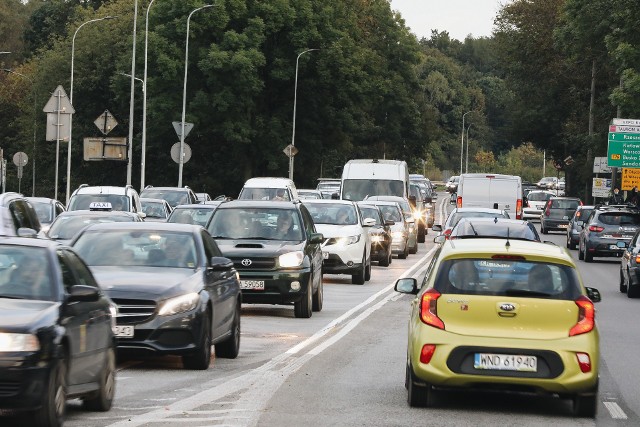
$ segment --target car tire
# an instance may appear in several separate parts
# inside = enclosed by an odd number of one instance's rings
[[[568,248],[572,250],[575,250],[576,248],[576,243],[575,243],[570,239],[569,238]]]
[[[636,298],[640,297],[640,287],[638,286],[632,286],[631,282],[629,280],[629,283],[625,286],[628,298]]]
[[[433,406],[433,388],[428,384],[422,385],[416,384],[417,380],[410,365],[407,365],[408,375],[407,374],[408,379],[407,390],[408,391],[407,400],[410,407],[429,407]]]
[[[363,255],[363,257],[361,267],[357,273],[353,274],[352,275],[352,282],[353,284],[362,285],[365,283],[366,267],[365,259]]]
[[[85,397],[83,400],[83,405],[86,410],[95,411],[105,412],[110,410],[112,405],[115,393],[115,377],[116,363],[115,348],[109,348],[106,355],[106,358],[102,372],[100,373],[99,388],[97,393],[89,397]]]
[[[628,289],[626,284],[625,282],[625,278],[622,269],[621,269],[619,273],[620,275],[619,287],[619,291],[622,293],[626,293]]]
[[[384,255],[379,261],[379,266],[386,267],[388,267],[390,265],[392,256],[391,255],[391,247],[389,246],[386,251]]]
[[[238,356],[240,347],[241,325],[241,314],[240,316],[241,308],[240,303],[238,302],[235,309],[233,323],[232,321],[231,335],[224,341],[214,345],[215,355],[217,357],[228,359],[234,359]]]
[[[365,270],[365,281],[370,281],[371,279],[371,273],[372,269],[371,264],[371,259],[369,259],[369,260],[366,265],[367,265],[366,269]]]
[[[398,254],[398,258],[401,259],[405,259],[408,257],[409,253],[408,247],[406,243],[405,244],[404,250],[402,253]]]
[[[544,224],[541,220],[541,233],[546,235],[547,233],[548,235],[548,231],[544,226]]]
[[[424,226],[418,228],[418,232],[417,241],[419,243],[425,243],[426,227]]]
[[[594,262],[593,261],[593,254],[589,253],[587,250],[586,246],[585,244],[584,253],[584,261],[588,263]]]
[[[53,366],[49,373],[49,378],[43,398],[43,403],[41,407],[33,413],[33,418],[35,425],[55,427],[61,427],[64,423],[66,411],[67,377],[67,366],[66,359],[65,358],[52,360]]]
[[[582,246],[579,242],[578,251],[578,259],[580,260],[584,260],[584,252],[582,250]]]
[[[312,306],[312,310],[316,312],[320,312],[322,310],[323,304],[323,284],[322,280],[321,280],[316,291],[313,295]]]
[[[185,355],[182,356],[183,365],[185,369],[194,370],[206,370],[210,366],[211,352],[211,317],[208,311],[206,311],[202,318],[203,327],[202,334],[198,348],[194,353]]]
[[[294,314],[296,318],[310,318],[312,315],[312,308],[313,304],[312,300],[313,294],[313,290],[311,280],[307,287],[307,292],[300,301],[294,303]]]
[[[591,395],[575,395],[573,398],[573,415],[577,417],[594,418],[596,417],[598,406],[598,396],[596,392],[595,394]]]

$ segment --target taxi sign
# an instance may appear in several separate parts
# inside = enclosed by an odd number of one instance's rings
[[[110,202],[91,202],[89,206],[89,210],[112,210],[112,206]]]

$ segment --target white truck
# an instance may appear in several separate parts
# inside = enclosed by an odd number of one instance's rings
[[[363,200],[368,196],[397,196],[409,199],[409,176],[407,162],[399,160],[365,159],[357,159],[355,160],[349,160],[345,165],[343,170],[341,188],[340,198],[355,201],[359,201]]]
[[[459,179],[456,202],[457,207],[477,207],[498,209],[507,211],[511,218],[522,219],[523,200],[522,191],[521,176],[495,174],[473,173],[461,175]]]

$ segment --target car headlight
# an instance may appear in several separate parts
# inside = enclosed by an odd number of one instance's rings
[[[0,333],[0,352],[31,352],[38,351],[40,347],[39,341],[36,335],[31,334],[9,333]]]
[[[393,234],[392,235],[393,239],[403,239],[406,235],[406,233],[402,231],[395,231],[391,233]]]
[[[117,307],[114,303],[110,303],[109,305],[109,309],[111,317],[111,326],[114,333],[117,325],[117,319],[118,311]]]
[[[278,259],[278,262],[280,266],[285,268],[298,267],[301,265],[304,259],[304,253],[301,251],[294,251],[296,252],[291,252],[280,255]]]
[[[352,245],[360,241],[360,235],[356,235],[354,236],[341,237],[334,239],[336,240],[336,244],[344,246]]]
[[[379,243],[384,241],[384,237],[381,235],[372,235],[371,237],[371,241],[374,242]]]
[[[413,214],[414,221],[418,221],[420,220],[422,216],[422,212],[418,210],[415,210]]]
[[[163,315],[171,315],[189,311],[194,309],[197,307],[199,299],[200,298],[198,293],[188,293],[190,294],[183,295],[169,299],[162,303],[161,307],[158,314],[162,316]]]

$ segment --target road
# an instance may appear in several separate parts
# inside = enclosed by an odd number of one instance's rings
[[[530,426],[635,426],[640,425],[640,371],[635,355],[640,354],[640,323],[637,318],[639,300],[632,300],[618,292],[618,260],[597,259],[592,265],[577,260],[577,251],[572,252],[585,283],[600,289],[603,301],[597,305],[597,316],[601,337],[600,409],[596,420],[572,418],[570,402],[544,396],[456,391],[440,393],[436,408],[427,409],[409,408],[404,387],[406,335],[410,296],[394,293],[393,284],[398,277],[422,277],[434,245],[430,234],[418,253],[403,260],[395,258],[389,268],[374,266],[371,281],[362,286],[352,285],[349,276],[325,275],[324,310],[308,319],[295,319],[292,306],[243,305],[242,317],[241,352],[236,360],[215,359],[207,371],[185,371],[177,357],[119,361],[115,405],[107,414],[82,411],[79,401],[69,401],[67,425],[77,427],[110,426],[303,426],[407,426],[422,425],[445,426],[509,425]],[[438,202],[438,216],[443,217],[449,198],[442,194]],[[563,246],[564,236],[559,233],[542,237]],[[7,419],[9,425],[22,425],[20,420]]]

